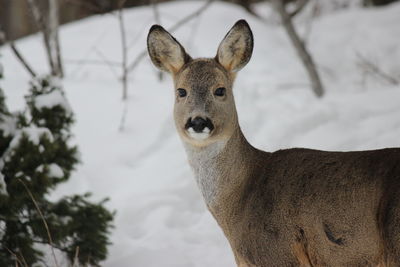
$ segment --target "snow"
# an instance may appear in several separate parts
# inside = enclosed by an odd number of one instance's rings
[[[25,127],[19,130],[15,130],[15,134],[10,142],[10,143],[7,149],[0,158],[0,171],[3,167],[5,162],[9,160],[9,158],[13,155],[14,151],[14,147],[15,148],[19,145],[21,140],[23,137],[27,137],[29,141],[36,145],[39,145],[41,136],[45,136],[51,141],[53,140],[53,136],[51,132],[50,132],[48,128],[40,127],[38,127],[34,125],[30,125],[29,127]],[[22,172],[18,172],[17,175],[18,176],[22,175]]]
[[[62,107],[66,112],[71,112],[71,110],[70,106],[65,97],[62,93],[62,91],[56,89],[51,92],[46,94],[40,95],[34,98],[34,104],[37,109],[47,108],[50,109],[57,105]]]
[[[44,165],[39,165],[35,170],[35,172],[43,172],[44,170]]]
[[[64,176],[64,172],[61,167],[57,164],[56,163],[52,163],[48,165],[47,166],[43,165],[38,166],[35,171],[37,172],[41,172],[46,171],[50,177],[57,178],[63,178]]]
[[[129,99],[125,105],[121,102],[122,88],[117,76],[121,73],[117,67],[104,64],[76,64],[76,60],[102,60],[103,56],[112,61],[121,61],[120,40],[117,19],[110,14],[87,19],[62,27],[60,34],[63,54],[66,64],[66,77],[63,83],[67,98],[78,121],[72,130],[82,155],[82,162],[68,183],[58,188],[52,196],[55,200],[64,195],[93,191],[95,200],[108,196],[112,199],[106,204],[117,212],[109,255],[103,266],[189,267],[212,266],[234,266],[234,259],[224,235],[206,208],[189,167],[183,147],[174,127],[172,115],[174,96],[170,76],[159,83],[155,69],[147,57],[132,74],[129,81]],[[365,73],[359,66],[359,54],[372,60],[385,72],[400,77],[400,45],[398,41],[400,34],[400,3],[380,8],[339,10],[335,12],[326,12],[312,20],[307,42],[319,67],[327,93],[323,99],[317,99],[311,92],[308,79],[283,29],[275,24],[265,24],[234,5],[215,2],[204,14],[173,33],[193,57],[214,56],[219,43],[237,19],[245,18],[252,27],[255,39],[254,53],[250,62],[238,75],[234,91],[242,130],[251,143],[259,148],[270,151],[292,147],[306,147],[328,150],[361,150],[400,146],[400,86],[392,85]],[[0,82],[6,94],[10,110],[17,110],[23,107],[29,77],[16,60],[8,48],[1,48],[5,79]],[[126,10],[125,15],[130,61],[144,50],[147,31],[154,22],[152,9],[147,7]],[[32,36],[18,42],[18,46],[38,73],[48,72],[41,36]],[[203,2],[180,1],[176,3],[160,4],[161,24],[168,28],[181,18],[197,9]],[[300,32],[306,32],[311,20],[299,19],[296,25]],[[127,110],[124,131],[118,131],[124,110]],[[264,3],[256,7],[262,15],[268,9]]]
[[[0,221],[0,239],[1,241],[6,231],[6,225],[5,221],[1,220]]]
[[[8,195],[7,188],[7,186],[4,179],[5,178],[3,174],[0,171],[0,195]],[[0,234],[0,241],[1,239],[1,233]],[[1,224],[1,220],[0,222]],[[1,228],[0,230],[1,231]]]
[[[48,172],[49,176],[56,178],[62,178],[64,177],[64,173],[60,166],[54,163],[52,163],[48,165]]]
[[[5,138],[14,134],[16,130],[16,120],[14,117],[8,116],[2,116],[4,117],[0,118],[0,131],[2,131],[2,134]]]
[[[38,127],[34,125],[30,125],[29,127],[25,127],[20,130],[17,130],[14,136],[9,145],[8,150],[11,150],[16,147],[19,143],[22,137],[25,136],[27,137],[29,141],[36,145],[39,145],[41,136],[46,136],[48,139],[53,140],[53,138],[52,134],[49,130],[48,128],[40,127]]]

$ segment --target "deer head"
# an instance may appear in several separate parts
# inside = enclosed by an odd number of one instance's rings
[[[152,26],[148,35],[147,44],[150,57],[155,66],[161,70],[169,72],[173,77],[175,92],[174,118],[177,130],[184,142],[196,147],[202,147],[221,140],[228,140],[238,126],[238,122],[232,89],[236,73],[246,65],[251,57],[253,46],[253,36],[248,24],[245,20],[239,20],[230,30],[220,44],[215,58],[204,58],[192,59],[178,41],[161,26],[157,25]]]

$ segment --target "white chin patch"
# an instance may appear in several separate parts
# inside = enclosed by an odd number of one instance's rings
[[[203,140],[207,139],[210,135],[210,129],[207,127],[204,128],[202,132],[199,133],[194,131],[195,130],[191,127],[187,130],[188,132],[190,137],[196,140]]]

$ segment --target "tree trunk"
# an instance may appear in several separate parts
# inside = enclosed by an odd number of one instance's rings
[[[54,66],[54,74],[59,77],[63,77],[63,70],[59,40],[58,32],[59,22],[59,2],[54,0],[48,0],[48,20],[49,36],[50,52]]]
[[[281,18],[283,25],[293,44],[295,48],[297,53],[306,69],[310,79],[312,88],[314,92],[317,97],[322,97],[324,93],[323,85],[322,84],[317,71],[315,65],[311,56],[308,52],[303,42],[298,35],[296,31],[292,22],[290,14],[286,10],[284,2],[281,0],[271,0],[276,10],[279,14]]]

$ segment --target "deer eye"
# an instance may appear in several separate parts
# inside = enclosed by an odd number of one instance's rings
[[[221,88],[217,88],[214,92],[214,95],[219,96],[224,96],[225,94],[226,89],[223,87],[219,87]]]
[[[186,90],[182,88],[179,88],[177,89],[179,97],[185,97],[187,95],[187,91]]]

